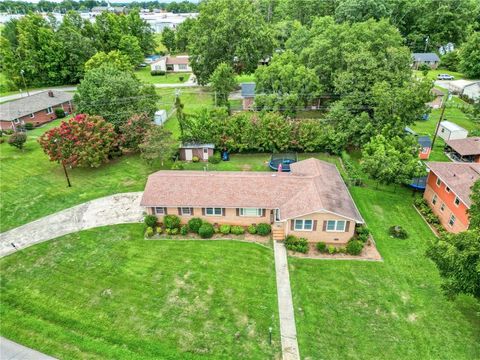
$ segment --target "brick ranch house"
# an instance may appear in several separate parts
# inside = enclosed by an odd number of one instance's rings
[[[15,130],[17,127],[25,125],[27,123],[32,123],[35,127],[56,119],[55,108],[62,108],[65,112],[70,113],[75,109],[72,103],[73,95],[72,93],[55,90],[49,90],[8,102],[0,105],[0,129],[3,130],[11,129]]]
[[[480,164],[472,163],[429,162],[426,164],[430,171],[427,180],[424,198],[437,216],[447,231],[455,233],[465,231],[469,228],[468,210],[471,205],[470,195],[472,186],[480,177]]]
[[[306,238],[311,242],[323,242],[341,245],[345,244],[355,235],[355,226],[364,222],[348,190],[335,165],[311,158],[291,165],[291,173],[253,172],[211,172],[189,171],[159,171],[149,176],[141,203],[147,213],[156,215],[161,223],[166,214],[176,214],[185,224],[192,217],[199,217],[211,223],[247,226],[252,224],[271,223],[275,239],[282,240],[289,234]]]

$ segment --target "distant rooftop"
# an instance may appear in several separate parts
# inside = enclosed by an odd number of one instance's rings
[[[255,82],[247,82],[245,83],[241,83],[241,96],[244,97],[254,97],[255,95],[255,90],[256,86]]]
[[[413,53],[412,55],[414,59],[414,61],[425,62],[438,62],[441,60],[440,59],[437,54],[433,53]]]
[[[480,137],[468,137],[466,138],[446,141],[446,144],[456,152],[462,156],[476,155],[480,155]]]

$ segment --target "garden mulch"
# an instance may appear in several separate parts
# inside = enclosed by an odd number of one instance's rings
[[[187,240],[230,240],[247,242],[256,243],[270,247],[271,247],[272,243],[271,236],[266,236],[254,235],[247,233],[240,235],[236,235],[230,234],[226,235],[219,233],[214,234],[212,238],[206,238],[208,239],[201,238],[198,234],[194,233],[189,233],[186,235],[167,235],[164,233],[160,234],[157,234],[152,237],[145,239],[148,240],[180,240],[178,241]]]
[[[316,248],[316,243],[308,243],[309,251],[305,254],[292,251],[288,250],[288,255],[293,257],[310,259],[333,260],[349,260],[372,261],[383,261],[382,257],[377,249],[374,241],[369,240],[365,245],[360,255],[356,256],[342,253],[331,254],[319,252]]]

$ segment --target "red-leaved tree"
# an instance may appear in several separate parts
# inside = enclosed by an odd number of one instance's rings
[[[122,148],[131,150],[132,151],[139,151],[139,145],[143,143],[146,135],[148,131],[153,125],[152,119],[145,113],[132,115],[125,123],[120,126],[120,141]]]
[[[105,121],[102,117],[80,114],[67,121],[63,121],[60,125],[44,133],[38,140],[43,150],[49,157],[51,161],[55,161],[71,167],[97,167],[109,160],[109,156],[118,148],[118,137],[112,124]]]

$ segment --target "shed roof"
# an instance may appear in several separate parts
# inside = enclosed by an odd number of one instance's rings
[[[467,207],[470,207],[471,203],[470,194],[471,196],[471,187],[480,177],[480,164],[474,163],[463,163],[441,162],[428,162],[427,167],[434,173],[464,202]]]
[[[414,59],[414,61],[424,62],[425,61],[431,62],[434,61],[440,61],[440,59],[436,53],[413,53],[412,55]]]
[[[241,96],[244,97],[254,97],[255,95],[255,90],[256,86],[255,82],[247,82],[245,83],[241,83]]]
[[[33,113],[47,109],[49,107],[53,107],[73,99],[73,94],[68,92],[53,90],[49,90],[8,102],[0,105],[0,121],[11,121]],[[53,97],[49,97],[49,91],[53,92]]]
[[[448,121],[443,121],[439,124],[442,126],[447,129],[451,131],[467,131],[467,130],[452,122]]]
[[[159,171],[149,176],[141,202],[142,206],[169,206],[176,207],[181,206],[204,207],[253,207],[271,209],[280,209],[281,221],[317,212],[331,212],[355,221],[360,224],[364,222],[354,203],[352,198],[335,165],[312,158],[291,164],[291,173],[253,172],[230,172],[174,171]]]
[[[215,147],[215,145],[210,143],[203,144],[201,143],[185,143],[181,145],[180,148],[209,148],[214,149]]]
[[[463,139],[449,140],[445,143],[456,152],[462,156],[476,155],[480,155],[480,137],[468,137]]]

